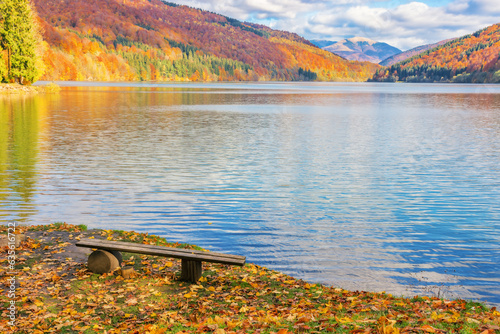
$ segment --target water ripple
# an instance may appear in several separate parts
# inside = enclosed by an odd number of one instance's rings
[[[309,280],[353,289],[386,291],[398,294],[430,293],[434,287],[446,285],[450,297],[476,298],[500,305],[500,166],[500,86],[442,85],[303,84],[226,84],[210,85],[108,84],[108,88],[74,87],[69,83],[59,96],[36,97],[23,103],[12,102],[12,115],[0,122],[0,133],[11,133],[7,143],[0,142],[0,191],[0,220],[33,223],[65,222],[105,228],[130,229],[163,235],[171,241],[190,242],[212,250],[246,255],[248,260]]]

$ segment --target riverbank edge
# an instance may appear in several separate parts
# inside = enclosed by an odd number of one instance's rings
[[[43,85],[39,86],[35,86],[31,85],[30,86],[17,84],[17,83],[8,84],[4,83],[0,83],[0,95],[16,95],[23,94],[21,95],[30,94],[36,94],[40,93],[44,94],[51,93],[56,93],[60,91],[61,87],[53,82]]]
[[[15,251],[20,255],[16,258],[19,286],[16,291],[18,298],[18,333],[43,331],[45,327],[56,326],[59,330],[72,328],[84,333],[104,332],[117,333],[129,329],[130,319],[135,319],[133,325],[147,333],[188,333],[195,332],[234,333],[311,333],[315,332],[360,333],[471,333],[492,334],[500,331],[500,312],[479,303],[461,300],[449,301],[436,298],[416,296],[412,298],[395,297],[389,294],[347,290],[310,283],[250,263],[241,268],[219,265],[204,264],[204,273],[198,284],[191,285],[178,281],[180,265],[168,259],[124,254],[124,264],[133,266],[138,274],[134,279],[123,279],[117,272],[99,275],[88,272],[85,261],[87,254],[73,244],[85,237],[127,241],[195,249],[201,249],[193,245],[170,243],[162,237],[130,231],[95,229],[89,230],[83,225],[76,226],[63,223],[47,225],[15,226],[15,232],[25,234],[28,239]],[[68,308],[90,311],[94,316],[84,320],[76,313],[68,312]],[[0,328],[8,328],[8,311],[6,307],[0,320]],[[110,307],[119,310],[113,322],[109,323],[108,311]],[[0,304],[10,305],[5,290],[0,297]],[[1,226],[0,231],[1,236],[8,234],[8,226]],[[2,264],[2,281],[9,279]],[[141,307],[139,301],[146,302]]]

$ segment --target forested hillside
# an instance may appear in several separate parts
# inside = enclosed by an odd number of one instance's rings
[[[319,80],[364,81],[373,75],[378,65],[348,61],[318,48],[296,34],[273,30],[264,26],[246,23],[221,15],[158,0],[33,0],[40,17],[40,24],[44,30],[45,50],[44,59],[47,69],[42,79],[50,80],[171,80],[211,81],[228,80]]]
[[[479,83],[495,83],[500,82],[500,24],[496,24],[476,32],[448,42],[442,45],[419,54],[404,61],[395,64],[389,67],[378,70],[373,79],[377,81],[435,82],[456,82]]]
[[[403,61],[407,59],[417,55],[428,50],[433,49],[448,42],[454,39],[448,39],[436,43],[424,45],[419,46],[411,49],[394,55],[383,60],[379,64],[383,66],[390,66]]]

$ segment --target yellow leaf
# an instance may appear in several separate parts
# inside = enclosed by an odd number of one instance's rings
[[[475,319],[471,318],[468,317],[467,320],[468,323],[473,323],[480,324],[481,322]]]
[[[211,286],[207,289],[210,291],[214,292],[217,290],[212,286]]]
[[[187,298],[191,298],[193,295],[193,293],[191,292],[184,294],[184,297]]]
[[[165,267],[172,267],[173,265],[173,263],[169,261],[170,262],[165,263]]]
[[[377,329],[379,334],[399,334],[401,331],[393,326],[396,324],[396,320],[391,320],[387,319],[384,315],[378,319],[378,327]]]
[[[223,325],[225,324],[225,320],[222,318],[216,315],[214,318],[215,322],[219,325]]]
[[[190,290],[195,291],[199,289],[203,289],[203,286],[201,285],[192,285],[191,287],[190,285]]]
[[[200,277],[199,281],[202,282],[207,282],[207,278],[202,276],[203,277]]]
[[[336,321],[343,324],[345,323],[349,323],[353,322],[353,320],[347,317],[345,317],[339,318],[335,316]]]
[[[44,305],[44,303],[39,300],[35,300],[34,303],[36,306],[40,307]]]
[[[90,237],[88,238],[90,239],[94,239],[96,237],[92,236]]]

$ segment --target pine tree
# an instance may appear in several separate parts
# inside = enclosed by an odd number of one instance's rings
[[[41,50],[42,40],[39,25],[30,0],[2,0],[0,3],[0,45],[2,56],[0,68],[0,73],[2,81],[10,82],[13,81],[23,84],[28,84],[38,80],[43,73],[41,57]]]

